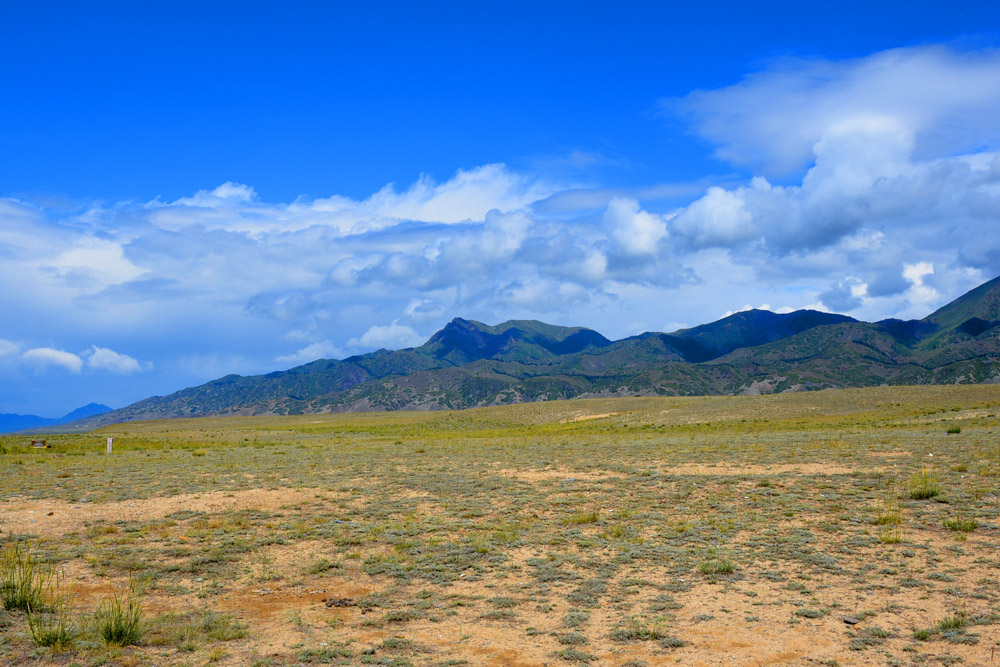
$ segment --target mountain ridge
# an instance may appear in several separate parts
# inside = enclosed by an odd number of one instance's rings
[[[74,410],[61,417],[55,418],[47,418],[34,415],[26,415],[10,413],[0,414],[0,434],[62,425],[103,414],[113,410],[108,406],[92,402]]]
[[[808,310],[779,313],[756,309],[735,313],[714,322],[669,333],[649,332],[614,341],[591,329],[548,324],[535,320],[511,320],[495,325],[455,317],[420,346],[393,351],[380,350],[339,360],[321,359],[286,370],[255,376],[230,375],[165,396],[151,397],[115,411],[81,420],[73,428],[90,428],[139,419],[220,415],[292,414],[352,411],[461,408],[516,402],[606,395],[672,395],[760,393],[856,386],[966,382],[1000,382],[1000,276],[976,288],[920,320],[884,320],[870,324],[845,315]]]

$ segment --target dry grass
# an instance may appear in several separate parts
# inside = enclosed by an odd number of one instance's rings
[[[91,618],[104,601],[124,594],[130,575],[149,578],[142,613],[148,623],[139,646],[111,647],[85,640],[36,649],[25,613],[0,611],[0,664],[241,665],[357,664],[408,665],[707,664],[987,664],[1000,639],[1000,522],[999,386],[872,389],[757,397],[600,399],[449,412],[180,420],[120,425],[95,434],[51,437],[52,449],[34,453],[19,438],[0,438],[0,543],[9,546],[30,539],[41,560],[63,570],[74,618]],[[102,454],[104,438],[114,435],[116,454]],[[932,482],[938,494],[912,496]]]

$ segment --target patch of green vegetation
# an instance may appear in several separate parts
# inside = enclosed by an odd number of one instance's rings
[[[112,593],[109,598],[103,601],[95,613],[94,622],[98,634],[106,644],[114,646],[127,646],[140,643],[147,630],[141,599],[148,582],[131,576],[124,591]]]
[[[42,563],[37,551],[33,551],[32,544],[27,541],[23,543],[16,542],[4,546],[0,551],[0,602],[5,610],[31,612],[45,611],[50,605],[50,595],[53,583],[54,571],[51,564]]]
[[[966,533],[974,531],[979,525],[978,521],[975,518],[963,517],[951,518],[944,519],[942,523],[948,530]]]
[[[940,483],[936,475],[925,467],[912,476],[909,481],[909,498],[917,500],[923,500],[933,498],[940,495],[942,491]]]

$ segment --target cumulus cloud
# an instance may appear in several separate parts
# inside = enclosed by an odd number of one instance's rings
[[[742,82],[722,89],[697,91],[680,100],[667,101],[666,106],[688,118],[700,134],[717,145],[716,154],[724,160],[784,175],[810,164],[815,145],[836,125],[871,115],[895,119],[913,135],[919,158],[968,151],[1000,137],[1000,86],[996,84],[1000,53],[997,49],[963,52],[936,45],[883,51],[864,58],[837,61],[787,58],[775,62],[767,69],[747,76]]]
[[[995,277],[1000,271],[1000,237],[991,232],[1000,213],[1000,157],[996,150],[1000,119],[993,111],[1000,105],[1000,51],[961,53],[941,47],[893,50],[850,61],[783,61],[728,88],[694,93],[673,105],[689,118],[697,131],[718,144],[718,156],[759,172],[747,185],[709,188],[669,221],[671,244],[689,256],[708,248],[725,249],[732,262],[752,266],[762,279],[789,282],[808,277],[827,282],[815,297],[832,309],[915,315],[941,300],[945,291],[970,286],[970,276]],[[784,174],[804,166],[800,182],[774,186],[765,176],[769,172]],[[915,267],[931,267],[936,271],[920,273]]]
[[[904,264],[903,276],[910,282],[911,286],[907,292],[907,296],[911,302],[925,306],[935,303],[941,297],[932,286],[925,284],[925,278],[934,274],[934,265],[930,262],[919,262],[914,264]]]
[[[400,324],[394,320],[390,325],[381,326],[377,325],[371,327],[359,337],[348,342],[348,346],[367,348],[381,348],[394,349],[418,346],[423,343],[425,339],[409,326]]]
[[[489,164],[471,169],[459,170],[449,179],[440,183],[423,174],[407,188],[400,190],[391,183],[365,199],[358,200],[338,195],[310,200],[300,199],[287,204],[260,202],[253,187],[243,184],[227,182],[211,191],[199,191],[196,195],[168,202],[157,200],[144,205],[146,217],[160,228],[180,231],[193,226],[251,234],[284,233],[320,226],[339,234],[358,233],[390,227],[402,221],[411,221],[453,224],[469,220],[481,220],[490,209],[506,211],[524,208],[551,195],[557,189],[535,176],[513,171],[503,164]]]
[[[65,351],[47,347],[29,349],[22,354],[22,358],[27,362],[38,367],[49,367],[53,366],[60,367],[73,373],[80,373],[83,367],[83,361],[78,355]]]
[[[35,347],[27,350],[17,357],[22,363],[39,371],[47,369],[58,368],[77,374],[85,370],[97,373],[129,374],[153,368],[151,363],[141,364],[133,357],[93,344],[89,349],[80,354],[49,347]],[[3,345],[7,341],[0,341],[0,357],[16,354],[19,346],[12,344]]]
[[[85,355],[87,368],[97,371],[103,371],[121,374],[127,374],[141,371],[141,366],[137,360],[127,355],[116,352],[110,349],[93,345]]]
[[[608,204],[604,214],[604,219],[618,245],[628,255],[652,255],[657,253],[659,243],[667,234],[667,224],[661,217],[641,210],[638,200],[615,196]]]
[[[284,363],[304,364],[318,359],[327,358],[340,358],[344,356],[343,352],[340,347],[328,340],[323,340],[312,343],[291,354],[276,356],[276,361]]]
[[[48,265],[54,273],[64,280],[76,286],[93,286],[102,287],[136,279],[144,272],[124,257],[124,251],[121,245],[113,241],[92,237],[84,237],[75,246],[60,253],[51,259]]]
[[[173,203],[180,205],[211,208],[233,204],[248,203],[257,200],[257,194],[253,187],[244,184],[228,181],[209,191],[201,190],[191,197],[182,198]]]

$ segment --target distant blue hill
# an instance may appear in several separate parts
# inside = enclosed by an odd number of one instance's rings
[[[0,433],[9,433],[29,429],[36,429],[51,426],[59,425],[80,419],[97,416],[109,412],[113,409],[103,404],[92,403],[72,411],[59,418],[47,418],[34,415],[7,414],[0,414]]]

